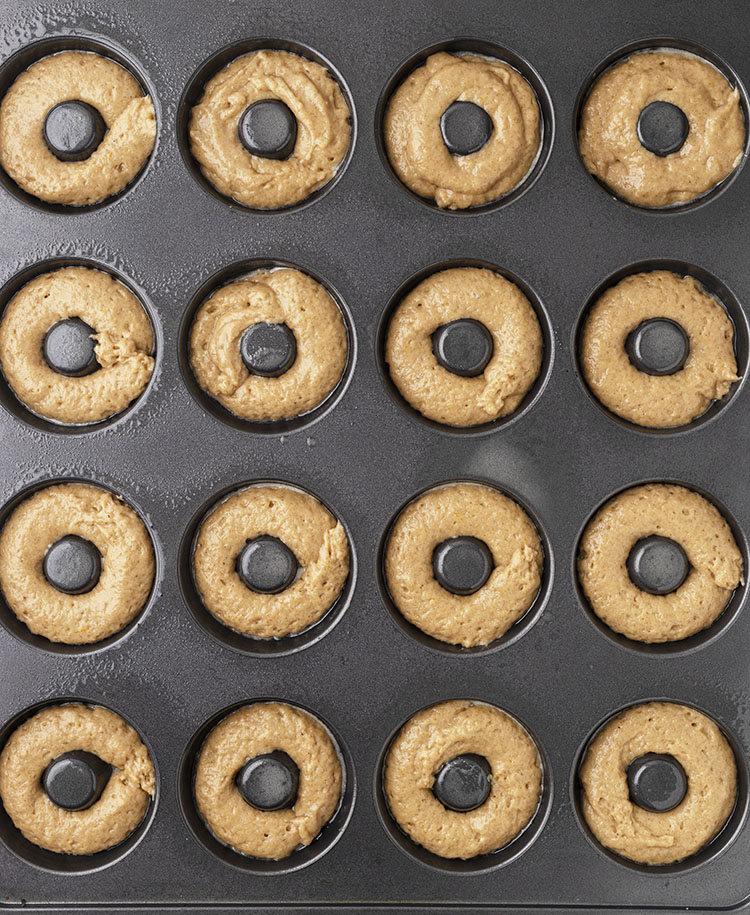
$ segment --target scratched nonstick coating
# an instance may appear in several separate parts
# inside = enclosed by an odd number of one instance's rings
[[[45,48],[101,46],[134,70],[155,99],[159,132],[153,157],[131,189],[91,211],[65,212],[31,204],[4,180],[0,192],[0,282],[45,260],[89,259],[121,276],[141,297],[154,323],[157,348],[155,379],[137,403],[116,421],[72,433],[22,415],[7,389],[0,392],[0,503],[48,479],[73,478],[97,482],[123,495],[146,519],[155,542],[158,570],[154,595],[134,626],[96,651],[54,652],[0,626],[0,739],[23,713],[47,702],[72,698],[107,705],[131,721],[150,746],[159,776],[157,800],[132,844],[76,865],[77,872],[12,840],[10,823],[0,818],[0,908],[127,910],[307,910],[316,905],[343,911],[412,905],[416,910],[601,911],[741,908],[750,897],[750,827],[744,823],[750,743],[750,616],[742,593],[712,636],[673,651],[645,650],[610,637],[583,608],[573,575],[575,544],[590,513],[613,493],[643,480],[676,480],[710,494],[730,515],[744,552],[750,521],[747,457],[750,440],[750,394],[744,385],[707,421],[673,434],[646,433],[618,422],[593,402],[577,372],[575,330],[588,299],[605,280],[632,265],[671,260],[692,266],[734,294],[740,326],[750,302],[750,169],[704,203],[681,212],[650,214],[615,200],[585,172],[573,140],[576,103],[591,74],[618,49],[646,39],[708,49],[750,85],[750,9],[740,0],[670,3],[519,0],[415,0],[184,1],[5,0],[0,11],[0,90],[5,91],[11,56],[45,39],[65,39]],[[277,213],[254,213],[227,204],[195,179],[181,132],[180,102],[195,73],[224,46],[258,39],[293,43],[329,62],[350,92],[356,136],[352,156],[339,180],[307,206]],[[376,130],[379,95],[404,61],[441,42],[464,50],[472,42],[491,41],[535,73],[552,101],[544,130],[550,153],[531,188],[508,203],[477,214],[447,215],[417,200],[392,177],[379,155]],[[488,481],[519,499],[539,523],[548,552],[549,595],[534,623],[502,647],[471,653],[440,650],[397,625],[378,588],[379,544],[395,513],[416,493],[439,482],[468,478]],[[393,294],[424,268],[459,260],[487,262],[522,281],[550,321],[549,374],[522,416],[472,434],[451,433],[420,421],[397,401],[380,375],[378,323]],[[184,593],[184,553],[194,519],[220,495],[255,480],[281,480],[313,492],[344,520],[353,544],[352,598],[342,614],[300,650],[262,653],[215,637]],[[245,262],[293,263],[326,282],[352,317],[351,372],[335,403],[291,429],[250,430],[206,411],[186,377],[180,332],[185,312],[211,277]],[[651,697],[691,703],[713,716],[734,740],[741,771],[741,798],[729,831],[697,867],[649,872],[607,855],[585,834],[576,812],[574,767],[590,735],[613,711]],[[414,711],[440,700],[464,697],[495,703],[517,717],[539,741],[548,772],[542,815],[519,851],[474,870],[428,862],[382,824],[377,765],[391,735]],[[331,728],[351,769],[345,806],[307,855],[278,868],[246,867],[202,841],[190,804],[189,765],[207,725],[228,708],[258,698],[286,699],[314,712]]]

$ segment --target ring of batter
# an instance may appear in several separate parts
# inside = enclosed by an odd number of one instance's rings
[[[230,495],[209,513],[199,528],[193,556],[194,579],[205,608],[225,625],[248,636],[264,639],[279,638],[300,633],[321,619],[337,600],[345,585],[350,569],[349,543],[343,525],[313,496],[284,485],[257,484]],[[282,541],[295,555],[299,568],[297,577],[288,588],[277,594],[257,593],[246,586],[235,568],[236,559],[247,541],[263,535],[270,535]]]
[[[277,860],[287,857],[300,847],[312,843],[337,810],[341,797],[344,775],[338,751],[330,734],[318,719],[298,708],[279,702],[259,702],[242,708],[223,719],[208,735],[200,750],[195,769],[194,794],[199,813],[217,838],[240,853],[258,858]],[[236,775],[248,760],[274,751],[282,751],[290,757],[299,769],[298,792],[292,807],[274,811],[257,810],[244,800],[235,783]]]
[[[206,83],[201,98],[191,111],[189,129],[190,148],[206,179],[222,194],[248,207],[263,209],[275,209],[299,203],[330,182],[341,165],[349,146],[351,131],[351,116],[341,88],[325,67],[299,54],[276,50],[262,50],[236,58]],[[249,106],[263,99],[278,99],[289,108],[297,120],[297,140],[291,155],[281,160],[252,155],[242,144],[238,135],[238,121]]]
[[[542,791],[542,771],[539,754],[533,739],[514,718],[495,706],[464,700],[441,702],[419,712],[406,722],[390,746],[384,764],[383,784],[390,812],[402,830],[415,842],[440,857],[465,859],[497,851],[517,837],[531,821],[538,807]],[[453,811],[443,806],[433,792],[436,774],[445,763],[462,754],[475,754],[485,758],[491,767],[491,789],[488,799],[479,807],[466,812]]]
[[[210,295],[197,311],[190,332],[190,361],[193,372],[200,386],[227,409],[243,419],[258,422],[290,419],[313,410],[329,396],[339,382],[346,367],[349,349],[347,329],[341,310],[327,290],[313,278],[299,270],[287,268],[257,270],[246,277],[223,286]],[[247,327],[263,322],[286,325],[294,335],[297,349],[295,361],[287,371],[276,377],[266,377],[249,372],[241,357],[240,341]]]
[[[670,702],[651,702],[629,708],[605,724],[590,744],[579,771],[581,787],[581,810],[590,830],[602,845],[625,858],[647,865],[664,865],[679,862],[695,854],[716,836],[731,815],[737,794],[737,768],[732,748],[713,719],[690,707]],[[672,810],[660,812],[643,809],[630,799],[627,774],[628,767],[635,758],[650,753],[671,755],[681,764],[687,776],[687,792],[681,803]]]
[[[102,421],[126,409],[143,391],[150,379],[154,368],[152,326],[144,308],[132,292],[106,272],[81,266],[60,268],[36,277],[23,286],[8,303],[0,320],[0,367],[16,397],[34,413],[59,423],[82,424]],[[95,330],[97,370],[82,377],[71,377],[54,371],[44,358],[43,349],[44,336],[58,321],[77,317]]]
[[[444,51],[431,55],[400,84],[389,100],[384,119],[384,140],[388,158],[399,179],[420,197],[434,200],[438,207],[456,210],[477,206],[497,200],[518,186],[529,172],[539,152],[541,140],[541,114],[535,91],[520,73],[501,60],[469,54],[459,56]],[[477,152],[463,156],[453,156],[444,143],[440,127],[442,113],[455,101],[471,102],[484,110],[493,122],[493,132],[486,144]]]
[[[712,403],[724,397],[739,379],[734,347],[734,326],[724,307],[691,276],[680,276],[670,271],[657,270],[627,276],[604,292],[589,311],[582,328],[580,347],[580,360],[585,380],[596,398],[614,414],[637,425],[653,428],[670,428],[685,425],[702,415]],[[641,323],[654,318],[668,319],[680,325],[689,338],[689,354],[682,368],[673,374],[659,376],[640,371],[630,360],[626,347],[627,338]]]
[[[587,524],[580,542],[577,561],[579,582],[592,611],[610,628],[632,640],[650,643],[679,641],[697,633],[713,623],[725,609],[735,589],[744,581],[742,555],[728,524],[717,508],[701,495],[681,485],[665,484],[647,484],[628,489],[608,501]],[[651,535],[666,537],[680,544],[687,556],[691,568],[683,584],[670,594],[657,595],[641,590],[630,578],[626,561],[634,545],[640,540]]]
[[[0,532],[0,588],[10,610],[34,633],[57,643],[80,645],[98,642],[120,631],[137,616],[147,602],[155,577],[154,549],[146,527],[133,509],[113,493],[94,485],[79,483],[60,483],[46,486],[23,500],[11,513]],[[101,554],[101,575],[92,590],[78,595],[60,592],[48,582],[43,572],[43,560],[49,546],[68,535],[76,535],[92,543]]]
[[[724,180],[739,164],[743,155],[746,132],[738,88],[731,86],[724,75],[706,60],[686,52],[663,49],[637,52],[605,71],[597,80],[585,101],[581,114],[579,132],[579,150],[587,170],[625,200],[642,207],[663,207],[694,200]],[[638,139],[637,126],[641,110],[655,101],[668,102],[681,109],[689,122],[689,132],[681,149],[669,155],[659,156],[646,149]]]
[[[486,485],[462,482],[440,485],[415,498],[401,511],[393,525],[386,544],[384,562],[387,589],[396,608],[408,621],[428,635],[440,641],[466,647],[485,646],[504,635],[530,608],[539,592],[544,561],[542,545],[536,527],[522,507],[509,497]],[[434,548],[443,541],[460,536],[474,537],[486,543],[492,553],[494,568],[485,584],[471,595],[457,595],[443,588],[434,577],[432,562]]]
[[[540,373],[543,351],[542,332],[536,312],[523,292],[513,282],[487,268],[459,267],[438,271],[420,282],[397,306],[390,319],[387,331],[385,355],[391,378],[404,399],[426,418],[451,426],[468,427],[490,422],[513,413],[519,406]],[[492,356],[481,374],[473,377],[460,376],[441,366],[433,351],[432,336],[441,325],[468,317],[484,325],[491,334],[494,347]]]
[[[111,59],[92,52],[64,51],[43,58],[33,64],[15,80],[0,103],[0,164],[11,178],[26,192],[48,203],[81,206],[96,204],[122,191],[141,171],[153,150],[156,134],[156,120],[152,101],[135,78],[123,67]],[[48,111],[57,104],[69,100],[83,101],[97,109],[108,128],[101,143],[88,158],[81,161],[60,161],[47,146],[43,138],[42,128]]]
[[[156,790],[155,770],[147,749],[136,731],[118,715],[106,708],[78,703],[69,703],[45,707],[13,731],[0,754],[0,798],[11,820],[29,842],[56,853],[78,855],[91,855],[115,846],[126,839],[142,822]],[[100,797],[88,809],[70,810],[57,806],[47,795],[42,786],[42,776],[49,763],[62,754],[80,750],[94,754],[114,769]]]

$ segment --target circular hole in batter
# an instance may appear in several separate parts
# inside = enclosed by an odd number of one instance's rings
[[[63,697],[37,703],[18,713],[0,729],[0,750],[4,747],[11,734],[26,721],[45,708],[77,703],[93,707],[104,707],[123,718],[136,732],[148,751],[155,773],[155,791],[142,820],[135,830],[119,844],[103,851],[82,855],[59,853],[45,849],[28,840],[14,824],[0,802],[0,839],[13,854],[27,863],[41,869],[64,875],[72,875],[96,872],[120,861],[139,844],[152,823],[160,798],[160,775],[157,760],[150,743],[127,715],[109,705],[79,697]]]
[[[0,508],[0,532],[17,507],[27,499],[46,488],[62,484],[75,483],[94,487],[112,493],[134,512],[143,525],[150,539],[154,557],[154,579],[148,596],[141,609],[129,623],[117,632],[99,641],[88,644],[76,645],[53,641],[43,636],[32,632],[13,611],[0,590],[0,624],[19,640],[37,649],[56,654],[71,656],[87,654],[101,651],[130,636],[143,619],[151,607],[161,579],[162,559],[152,528],[140,510],[130,501],[110,487],[101,483],[77,477],[67,477],[55,479],[46,479],[26,487],[14,496]]]
[[[377,761],[374,777],[374,797],[379,820],[391,840],[405,855],[426,867],[457,876],[479,874],[502,868],[516,860],[531,847],[543,830],[550,814],[553,799],[552,770],[550,761],[542,745],[525,723],[506,709],[499,709],[524,730],[535,745],[542,771],[542,790],[535,813],[521,832],[508,844],[494,852],[466,859],[442,857],[428,850],[411,839],[400,827],[391,813],[384,785],[384,764],[391,746],[403,727],[414,717],[445,700],[439,700],[416,710],[394,728],[382,748]],[[477,699],[467,700],[477,705],[494,705]]]
[[[96,210],[110,205],[129,192],[141,181],[155,156],[159,142],[160,109],[154,89],[138,62],[134,60],[131,54],[118,46],[109,39],[70,35],[47,38],[28,44],[10,56],[0,69],[0,101],[19,75],[39,60],[66,51],[90,52],[112,60],[128,72],[137,82],[145,95],[149,96],[154,106],[156,118],[156,137],[153,149],[137,174],[124,189],[96,203],[80,206],[49,203],[24,190],[0,167],[0,183],[17,199],[35,208],[59,214],[77,214]]]
[[[743,609],[747,592],[747,579],[750,560],[748,541],[736,520],[716,498],[700,487],[675,480],[661,480],[653,479],[630,484],[606,497],[590,513],[579,531],[572,559],[572,575],[579,601],[588,618],[599,631],[610,640],[624,648],[651,656],[677,655],[694,651],[713,642],[729,629]],[[577,562],[583,536],[590,522],[602,508],[620,495],[632,489],[649,484],[680,486],[698,494],[716,508],[728,525],[742,556],[744,582],[735,589],[724,609],[713,623],[697,633],[677,641],[656,643],[641,642],[627,637],[609,627],[592,609],[581,585],[577,570]]]
[[[308,46],[293,41],[266,38],[239,41],[221,49],[205,61],[189,80],[178,106],[177,133],[178,144],[184,161],[193,178],[216,199],[233,208],[256,214],[275,214],[292,212],[306,207],[325,196],[341,178],[347,169],[355,147],[357,131],[356,111],[351,93],[341,73],[322,55]],[[350,135],[347,150],[333,177],[324,185],[299,202],[278,208],[256,208],[247,206],[221,193],[205,176],[200,166],[192,154],[189,133],[191,112],[202,96],[206,83],[225,67],[238,58],[262,50],[285,51],[310,60],[324,68],[340,88],[349,112]]]
[[[380,539],[376,569],[377,582],[381,598],[396,625],[406,634],[427,648],[455,655],[474,655],[496,651],[514,643],[529,631],[541,616],[548,601],[552,585],[554,565],[551,544],[539,520],[527,504],[509,489],[479,478],[457,478],[428,486],[419,491],[402,504],[389,521]],[[532,603],[523,615],[499,638],[485,645],[467,647],[442,641],[429,635],[408,620],[400,611],[391,596],[387,583],[385,568],[387,545],[394,526],[399,517],[407,507],[429,492],[462,483],[474,484],[488,487],[517,503],[527,515],[536,530],[542,548],[542,565],[540,586]]]
[[[179,557],[179,578],[183,598],[196,621],[211,635],[227,646],[247,654],[266,657],[288,655],[313,645],[329,633],[340,621],[350,604],[357,576],[357,559],[350,530],[345,522],[331,506],[314,493],[298,485],[282,481],[265,479],[252,481],[226,488],[206,502],[193,517],[182,538]],[[218,506],[232,496],[247,489],[262,486],[274,486],[287,488],[315,499],[344,527],[349,547],[349,573],[341,591],[331,607],[314,623],[299,633],[278,638],[258,638],[247,635],[224,624],[206,608],[196,584],[193,561],[196,543],[202,523]]]
[[[553,143],[555,125],[553,105],[545,84],[535,69],[522,57],[508,49],[489,41],[470,38],[456,38],[434,44],[415,53],[401,63],[389,79],[381,93],[376,109],[375,124],[375,140],[382,163],[389,176],[414,199],[435,211],[449,215],[476,215],[494,211],[520,198],[538,179],[547,163]],[[386,114],[392,95],[410,74],[425,63],[430,56],[440,52],[445,52],[458,56],[470,55],[500,60],[521,74],[534,91],[540,112],[540,145],[535,158],[526,174],[516,186],[497,199],[484,204],[462,209],[440,208],[433,199],[420,196],[401,181],[394,169],[388,156],[384,136],[384,127]]]
[[[716,54],[708,49],[690,41],[665,37],[656,37],[632,42],[615,50],[600,62],[589,75],[580,89],[575,105],[572,125],[574,142],[577,156],[586,173],[610,197],[634,209],[653,214],[674,214],[694,209],[716,198],[734,181],[743,167],[750,148],[750,99],[736,72]],[[594,85],[604,73],[638,52],[662,51],[685,53],[706,61],[722,74],[732,88],[736,88],[739,93],[739,101],[745,124],[745,138],[741,157],[738,163],[726,177],[715,185],[693,199],[664,206],[649,207],[636,204],[615,192],[596,176],[589,172],[581,156],[579,145],[579,132],[583,110]],[[666,135],[667,131],[665,126],[661,139],[665,149],[670,148]],[[677,123],[670,125],[673,134],[679,133]],[[679,141],[675,135],[675,144]]]
[[[182,757],[178,777],[179,803],[184,820],[195,839],[211,854],[227,864],[260,876],[289,874],[309,866],[326,854],[340,839],[352,815],[356,794],[355,770],[350,752],[338,733],[314,711],[298,703],[266,697],[257,699],[245,699],[219,711],[206,721],[192,737]],[[316,838],[308,846],[301,846],[286,857],[276,860],[253,857],[239,852],[216,837],[198,810],[194,795],[194,787],[196,764],[206,738],[220,722],[231,714],[250,704],[280,702],[306,713],[322,725],[328,733],[334,745],[342,767],[342,792],[337,809]]]
[[[476,435],[495,431],[508,426],[527,413],[540,398],[549,380],[554,360],[554,339],[550,319],[541,300],[530,286],[513,273],[486,261],[474,259],[454,259],[433,264],[420,270],[402,283],[390,298],[379,321],[376,342],[376,354],[379,372],[387,391],[395,402],[409,416],[427,426],[450,435]],[[540,368],[536,378],[515,410],[490,422],[469,426],[452,426],[432,420],[413,407],[403,396],[393,381],[386,358],[386,345],[390,321],[404,298],[422,282],[435,274],[454,268],[474,268],[490,270],[512,283],[522,292],[533,308],[539,323],[542,339],[542,358]],[[435,335],[433,335],[433,349],[435,346]]]
[[[192,396],[205,411],[225,423],[238,429],[259,434],[282,435],[308,427],[322,418],[339,402],[349,385],[356,361],[357,345],[353,322],[349,309],[336,289],[311,271],[284,260],[259,258],[239,262],[221,270],[204,282],[193,297],[182,320],[179,336],[179,357],[182,376]],[[348,352],[344,369],[337,383],[327,396],[313,409],[288,419],[260,421],[247,420],[233,413],[212,396],[199,384],[192,367],[190,357],[190,335],[195,317],[204,302],[217,290],[239,280],[248,278],[256,271],[286,269],[299,271],[317,282],[329,294],[340,311],[346,330]]]
[[[18,272],[0,288],[0,318],[11,299],[31,281],[44,274],[70,267],[78,267],[100,271],[108,275],[121,284],[134,296],[150,323],[154,343],[151,355],[154,359],[154,366],[149,379],[140,394],[124,409],[100,421],[83,423],[68,423],[55,420],[37,413],[19,399],[0,368],[0,405],[26,424],[37,430],[56,434],[77,435],[94,432],[111,426],[119,422],[144,403],[158,374],[161,345],[161,332],[154,319],[153,311],[144,294],[133,282],[116,270],[103,263],[84,257],[55,257],[34,264]]]
[[[714,860],[731,846],[745,822],[748,811],[748,785],[750,777],[746,760],[734,735],[707,710],[689,701],[663,697],[640,699],[622,706],[601,720],[579,746],[575,756],[569,779],[569,790],[577,823],[587,841],[598,853],[639,874],[665,877],[681,874]],[[716,724],[732,749],[737,767],[737,796],[733,810],[719,833],[697,853],[684,860],[672,864],[652,865],[643,864],[622,856],[602,845],[593,834],[583,814],[581,805],[582,789],[579,772],[587,752],[592,742],[607,724],[626,711],[649,702],[665,702],[686,706],[704,714]]]
[[[705,269],[683,261],[671,259],[649,259],[620,268],[600,283],[589,296],[573,330],[573,349],[576,361],[576,374],[584,390],[594,404],[606,415],[621,425],[638,432],[659,435],[673,435],[698,428],[713,420],[732,402],[742,386],[750,368],[750,329],[745,311],[734,294],[723,281]],[[581,345],[584,327],[591,310],[606,291],[627,277],[656,271],[667,271],[681,277],[691,277],[723,307],[731,322],[734,334],[733,346],[739,380],[733,383],[721,399],[712,401],[705,411],[685,425],[666,427],[653,427],[639,425],[615,414],[600,401],[586,381],[582,365]]]

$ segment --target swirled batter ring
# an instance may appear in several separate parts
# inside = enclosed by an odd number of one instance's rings
[[[400,180],[419,196],[431,199],[441,208],[464,209],[496,200],[515,188],[527,175],[539,152],[541,137],[541,115],[534,89],[518,72],[500,60],[470,55],[459,56],[440,51],[428,57],[424,64],[413,71],[394,92],[388,104],[384,121],[384,140],[389,160]],[[487,143],[479,151],[463,156],[452,156],[443,140],[439,121],[445,110],[456,101],[471,102],[484,110],[492,120],[494,130]]]
[[[637,52],[604,72],[594,85],[583,106],[579,131],[579,150],[586,168],[615,193],[634,204],[645,207],[662,207],[694,200],[730,175],[742,159],[746,131],[738,89],[732,87],[722,73],[704,59],[684,52],[665,50]],[[681,109],[689,124],[688,136],[680,149],[666,156],[657,155],[643,146],[638,138],[638,121],[642,110],[655,101],[667,102]]]
[[[580,353],[581,364],[586,382],[599,401],[617,416],[644,427],[669,428],[687,424],[704,413],[713,402],[724,397],[739,378],[734,348],[734,327],[724,307],[691,276],[681,277],[669,271],[660,270],[628,276],[606,291],[591,308],[582,330]],[[685,332],[689,340],[689,355],[680,371],[667,375],[651,375],[638,369],[630,360],[626,347],[628,337],[641,323],[656,318],[675,321]]]
[[[717,725],[708,717],[695,709],[674,703],[652,702],[627,709],[605,725],[590,744],[579,773],[582,788],[581,809],[590,829],[604,846],[630,860],[649,865],[671,864],[685,859],[701,850],[724,826],[734,807],[737,791],[737,768],[732,749]],[[681,765],[687,777],[687,792],[681,803],[672,810],[660,812],[643,809],[630,799],[627,772],[633,759],[649,753],[672,755]]]
[[[77,206],[92,205],[122,191],[139,173],[151,154],[155,143],[156,123],[153,103],[130,73],[112,60],[92,52],[64,51],[41,59],[33,64],[16,79],[0,103],[0,164],[11,178],[26,192],[49,203]],[[70,100],[82,101],[97,109],[108,129],[100,144],[87,159],[80,161],[60,161],[44,142],[42,128],[47,114],[56,104]]]
[[[9,302],[0,320],[0,366],[15,395],[34,413],[61,423],[90,423],[103,420],[122,411],[141,394],[150,379],[154,367],[152,326],[140,302],[125,286],[103,271],[81,267],[66,267],[38,276],[22,287]],[[44,336],[57,322],[77,317],[95,330],[97,370],[82,377],[71,377],[54,371],[43,357]]]
[[[385,574],[388,590],[396,607],[407,620],[427,634],[438,640],[467,647],[486,645],[503,635],[532,605],[540,587],[543,564],[543,551],[535,526],[521,506],[495,489],[477,483],[456,483],[435,487],[409,503],[395,521],[385,548]],[[442,541],[461,536],[473,537],[485,542],[492,554],[494,568],[487,581],[480,589],[469,595],[454,594],[441,586],[434,576],[432,561],[434,550]]]
[[[679,485],[647,484],[629,489],[607,502],[588,523],[581,540],[577,562],[579,581],[592,611],[611,628],[633,640],[652,643],[672,642],[689,637],[713,623],[725,609],[734,591],[743,582],[743,559],[730,527],[716,507],[698,493]],[[630,577],[627,565],[628,556],[637,541],[653,535],[665,537],[677,542],[686,553],[691,569],[683,584],[671,593],[660,595],[641,590]]]
[[[516,285],[492,270],[463,267],[439,271],[419,283],[397,306],[388,325],[385,354],[392,380],[407,402],[429,419],[452,426],[469,427],[507,416],[518,408],[539,374],[543,351],[543,340],[538,318],[530,302]],[[441,366],[433,351],[432,336],[441,325],[467,318],[480,322],[491,333],[494,348],[492,356],[481,374],[473,377],[460,376]]]
[[[199,308],[190,331],[190,359],[192,369],[200,386],[232,413],[250,421],[261,421],[289,419],[310,411],[323,402],[338,384],[345,369],[348,355],[347,330],[341,311],[331,296],[321,284],[299,270],[282,268],[256,271],[247,277],[219,288]],[[249,372],[241,358],[240,343],[243,334],[250,326],[263,322],[286,325],[295,337],[297,352],[295,361],[287,371],[276,377],[266,377]]]
[[[152,543],[145,526],[133,509],[109,491],[87,484],[63,483],[45,487],[22,501],[13,511],[0,533],[0,588],[9,607],[31,631],[52,641],[75,645],[95,643],[120,631],[141,611],[149,596],[155,577],[155,561]],[[101,555],[101,575],[93,589],[84,594],[69,594],[58,590],[47,581],[43,569],[44,556],[51,545],[67,535],[76,535],[92,543]]]
[[[538,750],[533,740],[515,719],[494,706],[462,700],[439,703],[418,713],[406,722],[390,746],[384,765],[384,788],[391,814],[402,829],[413,841],[444,858],[469,858],[497,851],[518,836],[529,823],[537,809],[542,789],[542,773]],[[464,813],[446,809],[433,792],[436,774],[445,763],[463,754],[475,754],[485,758],[490,765],[491,792],[486,801],[476,809]]]
[[[194,794],[199,812],[214,834],[222,841],[241,853],[255,857],[276,860],[287,857],[299,847],[309,845],[333,816],[339,804],[343,781],[343,773],[337,750],[327,730],[317,719],[295,707],[279,702],[263,702],[241,708],[224,719],[210,732],[201,749],[195,772]],[[297,796],[291,808],[272,811],[259,810],[247,803],[239,792],[235,782],[237,774],[248,759],[281,750],[290,757],[299,769],[299,784]]]
[[[147,749],[134,729],[118,715],[106,708],[71,703],[45,707],[13,731],[0,754],[0,797],[8,815],[27,840],[45,849],[62,854],[86,855],[105,850],[122,842],[138,827],[145,815],[156,789],[155,771]],[[57,806],[47,795],[42,786],[42,774],[56,757],[74,751],[83,751],[94,754],[114,768],[101,796],[90,807],[80,810],[70,810]]]
[[[248,207],[270,209],[289,206],[302,201],[331,180],[345,157],[351,134],[350,114],[341,88],[323,66],[299,55],[283,51],[263,50],[237,58],[207,82],[200,100],[192,109],[189,130],[191,150],[207,180],[221,193]],[[248,106],[265,99],[280,99],[291,111],[297,120],[297,140],[291,155],[282,160],[253,155],[242,144],[238,135],[238,123]]]
[[[349,571],[349,549],[347,535],[341,523],[320,503],[310,495],[282,485],[255,485],[231,495],[212,510],[200,526],[193,556],[194,578],[206,609],[226,625],[242,633],[258,638],[277,638],[299,633],[319,620],[333,605],[344,587]],[[247,541],[267,534],[282,541],[294,554],[301,571],[289,587],[277,594],[258,593],[245,586],[236,569],[236,559]]]

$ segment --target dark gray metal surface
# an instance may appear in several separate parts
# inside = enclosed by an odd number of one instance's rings
[[[569,785],[576,754],[592,729],[609,713],[633,701],[661,696],[694,703],[717,718],[750,754],[750,616],[744,607],[728,632],[686,654],[636,651],[618,644],[593,625],[578,599],[572,573],[576,540],[589,513],[617,489],[647,479],[675,479],[708,491],[729,509],[742,531],[750,530],[750,488],[747,484],[750,396],[743,388],[715,418],[690,432],[650,435],[615,422],[593,404],[578,378],[573,349],[574,326],[591,291],[614,271],[634,262],[669,257],[708,269],[744,303],[750,302],[750,170],[704,207],[664,217],[644,213],[612,200],[586,173],[577,156],[572,123],[577,93],[593,68],[617,47],[642,38],[666,36],[698,42],[724,58],[750,84],[749,11],[743,0],[704,2],[502,0],[385,2],[329,0],[156,3],[151,0],[70,0],[64,3],[5,0],[0,11],[0,57],[48,35],[92,35],[112,42],[137,62],[152,88],[159,124],[155,157],[132,191],[94,211],[68,215],[32,208],[1,188],[0,281],[47,257],[88,257],[124,273],[152,307],[158,350],[155,380],[144,398],[120,421],[90,434],[57,434],[32,428],[4,410],[0,415],[0,493],[3,502],[38,480],[74,476],[110,485],[142,511],[152,527],[158,558],[156,597],[136,627],[98,652],[64,654],[45,652],[0,629],[0,726],[32,704],[63,696],[103,703],[128,716],[150,744],[158,772],[158,805],[141,841],[120,860],[94,873],[62,874],[38,869],[0,845],[0,906],[136,909],[158,903],[162,912],[205,905],[212,912],[340,905],[343,913],[371,903],[389,911],[402,902],[459,912],[464,905],[568,911],[734,908],[750,898],[750,826],[720,858],[681,874],[643,874],[605,856],[586,839],[575,818]],[[552,97],[557,125],[550,160],[529,193],[492,213],[451,217],[419,203],[388,176],[377,153],[373,125],[379,93],[401,61],[430,44],[462,36],[490,39],[518,53],[538,70]],[[330,193],[298,212],[257,215],[231,208],[199,187],[180,156],[176,128],[180,96],[195,70],[225,44],[265,36],[302,42],[332,61],[350,87],[359,122],[356,147],[347,171]],[[550,759],[553,793],[550,819],[531,849],[501,870],[464,876],[429,869],[400,852],[377,820],[374,786],[376,762],[390,733],[423,705],[457,696],[496,702],[529,725]],[[201,628],[181,596],[177,561],[183,534],[199,508],[221,490],[252,479],[279,479],[309,488],[332,506],[349,526],[357,559],[354,599],[334,630],[296,654],[257,657],[231,649]],[[199,287],[216,271],[248,258],[281,259],[306,267],[334,285],[351,311],[358,348],[351,383],[336,407],[313,425],[281,435],[261,435],[224,424],[193,399],[179,370],[178,339],[182,316]],[[481,435],[449,435],[416,421],[392,400],[378,373],[374,342],[379,318],[394,290],[424,266],[456,258],[487,260],[521,277],[547,308],[554,334],[554,366],[540,398],[520,420]],[[184,750],[203,723],[227,705],[271,696],[307,705],[332,724],[351,754],[357,779],[353,817],[336,846],[309,867],[288,875],[247,873],[222,862],[194,839],[179,808],[178,771]],[[486,479],[517,493],[539,520],[551,545],[554,580],[550,599],[535,626],[501,651],[464,655],[429,649],[395,626],[375,582],[378,542],[393,512],[420,488],[466,476]]]

